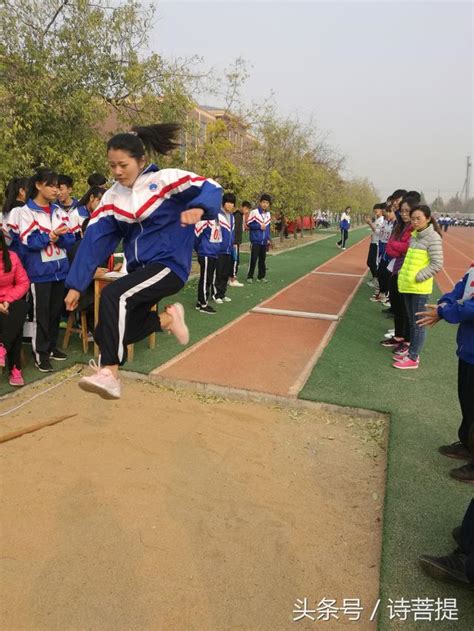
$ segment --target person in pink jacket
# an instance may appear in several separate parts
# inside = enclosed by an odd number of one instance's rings
[[[394,326],[395,330],[394,334],[391,338],[383,340],[381,344],[386,347],[392,347],[396,357],[406,355],[408,351],[410,340],[410,328],[403,294],[398,291],[398,274],[403,264],[408,248],[413,228],[410,219],[410,211],[417,203],[415,199],[405,197],[402,202],[396,224],[392,231],[390,238],[386,245],[386,253],[391,259],[389,264],[392,273],[390,279],[389,291],[391,307],[394,315]]]
[[[3,233],[0,232],[0,367],[4,367],[8,362],[9,374],[9,383],[13,386],[24,386],[24,381],[21,369],[21,350],[23,327],[28,311],[28,306],[24,298],[29,288],[30,284],[28,277],[16,253],[8,251]]]

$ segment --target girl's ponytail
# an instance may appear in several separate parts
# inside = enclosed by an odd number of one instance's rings
[[[113,136],[107,143],[107,151],[112,149],[126,151],[132,157],[138,160],[145,156],[145,152],[165,155],[181,145],[177,139],[181,126],[175,123],[163,123],[146,126],[134,126],[131,132],[120,133]]]
[[[164,123],[147,126],[135,126],[132,128],[149,153],[155,153],[164,156],[181,145],[177,139],[178,135],[181,128],[179,124],[173,123]]]
[[[435,231],[443,238],[442,230],[441,229],[435,217],[432,214],[431,218],[431,222]]]

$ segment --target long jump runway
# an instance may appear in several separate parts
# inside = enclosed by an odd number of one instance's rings
[[[365,239],[341,253],[263,302],[257,307],[211,335],[151,373],[158,380],[177,382],[195,382],[292,397],[296,397],[306,381],[314,365],[332,336],[338,323],[365,275],[368,239]]]
[[[360,285],[367,271],[366,261],[369,238],[367,238],[339,254],[288,286],[239,318],[217,331],[172,360],[152,371],[151,376],[167,382],[195,382],[295,398],[304,385],[318,359],[334,333],[338,323]],[[436,278],[442,292],[449,291],[465,272],[474,258],[474,230],[467,228],[455,228],[444,234],[445,268]]]

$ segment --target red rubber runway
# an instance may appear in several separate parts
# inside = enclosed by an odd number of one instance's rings
[[[284,311],[297,312],[293,315],[250,312],[242,316],[155,370],[150,374],[173,381],[185,381],[214,384],[234,388],[295,397],[303,386],[318,358],[329,341],[337,325],[337,321],[347,308],[366,271],[366,262],[369,240],[364,239],[260,304],[258,308],[269,308]],[[319,313],[332,316],[333,320],[319,319]]]

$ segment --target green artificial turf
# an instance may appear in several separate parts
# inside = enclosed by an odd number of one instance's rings
[[[414,615],[409,613],[407,621],[389,620],[388,599],[443,598],[457,598],[459,622],[437,622],[449,629],[474,630],[474,592],[428,578],[417,565],[417,557],[423,553],[438,556],[451,552],[456,546],[451,536],[451,530],[460,523],[472,495],[472,486],[455,481],[448,476],[448,469],[462,465],[462,461],[443,458],[437,451],[438,446],[457,440],[457,428],[461,419],[457,395],[456,327],[442,322],[429,331],[425,347],[422,352],[420,368],[415,371],[398,371],[391,366],[391,351],[378,344],[393,321],[382,315],[380,306],[369,301],[371,290],[364,284],[360,289],[299,396],[306,399],[376,410],[390,414],[387,482],[384,514],[383,551],[381,573],[381,615],[378,628],[382,630],[400,628],[407,629],[428,628],[429,622],[414,622]]]
[[[320,241],[315,241],[307,246],[267,257],[267,271],[268,284],[254,282],[251,286],[245,282],[248,260],[248,253],[242,253],[239,275],[245,286],[241,288],[229,288],[227,294],[233,302],[215,306],[217,311],[215,315],[202,314],[195,310],[197,294],[197,278],[190,280],[178,294],[170,298],[170,302],[180,301],[186,309],[186,320],[191,333],[191,345],[254,307],[262,301],[339,253],[335,246],[336,234]],[[126,370],[147,374],[184,350],[172,336],[159,333],[157,337],[156,349],[149,349],[147,339],[135,345],[133,361],[126,364]],[[52,363],[56,370],[67,368],[76,363],[87,363],[92,356],[83,354],[78,334],[72,334],[70,342],[67,361]],[[24,345],[24,349],[29,360],[24,369],[24,376],[27,383],[46,376],[35,369],[31,357],[31,346]],[[362,228],[351,231],[349,245],[356,243],[368,234],[368,229]],[[14,390],[9,386],[6,370],[0,382],[0,396]],[[294,246],[304,244],[304,239],[297,239]],[[60,340],[61,345],[63,333],[61,331]],[[92,344],[89,350],[92,354]]]

